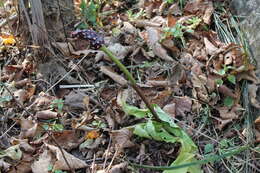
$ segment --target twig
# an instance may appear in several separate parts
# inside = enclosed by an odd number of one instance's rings
[[[50,91],[52,89],[58,84],[71,73],[74,69],[74,67],[71,67],[73,68],[69,71],[59,80],[48,89],[47,89],[46,93]],[[86,54],[83,58],[82,56],[82,58],[77,64],[77,65],[81,63],[87,56]]]

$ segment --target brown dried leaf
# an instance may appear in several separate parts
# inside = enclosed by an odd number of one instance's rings
[[[147,41],[149,46],[152,50],[155,55],[162,59],[167,61],[174,62],[174,61],[167,53],[167,52],[162,46],[159,42],[160,40],[160,35],[159,31],[155,28],[151,27],[147,27],[146,29],[148,34],[148,41]]]
[[[211,23],[211,17],[214,11],[214,9],[212,1],[209,1],[208,5],[204,13],[203,19],[204,23],[208,24],[209,26]]]
[[[72,43],[66,42],[54,42],[56,43],[52,43],[52,45],[59,49],[64,56],[70,56],[70,53],[75,54],[75,50],[74,50],[72,45],[70,44]]]
[[[214,11],[213,5],[212,1],[204,0],[196,0],[194,1],[189,1],[186,5],[184,9],[184,12],[189,14],[193,14],[199,16],[203,16],[203,19],[204,23],[209,24],[210,24],[211,20],[211,17]]]
[[[250,84],[248,87],[250,101],[252,105],[256,108],[260,109],[260,103],[257,99],[257,92],[259,88],[258,86],[254,84]]]
[[[186,96],[182,97],[176,98],[173,99],[173,103],[175,103],[176,115],[177,116],[187,117],[186,116],[186,114],[190,112],[191,112],[192,105],[192,101],[191,98],[190,98]]]
[[[239,117],[237,113],[232,110],[228,110],[230,109],[227,107],[220,107],[219,109],[218,107],[219,114],[220,112],[220,117],[223,119],[232,119],[230,120],[237,119]]]
[[[18,90],[13,93],[14,95],[14,96],[19,103],[23,105],[26,100],[27,100],[27,94],[26,90],[22,89],[20,89]]]
[[[65,95],[65,100],[64,102],[66,106],[67,104],[70,108],[77,109],[85,109],[85,104],[84,106],[83,100],[87,95],[85,93],[78,91],[72,91],[66,96]]]
[[[159,27],[162,25],[160,23],[152,22],[148,20],[138,20],[134,21],[136,27],[144,28],[145,27]]]
[[[213,117],[217,120],[218,120],[217,128],[220,130],[222,130],[225,126],[231,122],[232,122],[232,119],[224,119],[224,120],[219,118]]]
[[[53,136],[63,149],[67,149],[65,150],[70,151],[72,149],[76,148],[82,141],[82,140],[78,138],[76,133],[75,130],[64,130],[60,132],[58,131],[56,131],[52,133]],[[52,138],[48,138],[53,142],[50,144],[55,144],[52,140]]]
[[[237,95],[229,88],[225,85],[222,85],[218,87],[218,91],[226,96],[232,97],[232,98],[236,99],[237,97]]]
[[[259,78],[256,76],[255,71],[251,70],[247,71],[244,71],[240,73],[239,72],[236,76],[238,81],[240,81],[244,79],[245,80],[247,80],[253,82],[254,84],[258,84],[256,83],[260,82]]]
[[[213,55],[217,52],[218,48],[211,43],[208,39],[209,38],[204,37],[204,42],[207,54],[209,55]]]
[[[31,173],[32,169],[31,168],[31,163],[26,161],[20,161],[18,164],[13,166],[10,171],[7,172],[9,173]]]
[[[255,130],[255,134],[256,138],[255,143],[258,144],[260,143],[260,130]]]
[[[122,162],[124,163],[117,164],[113,166],[112,167],[108,172],[109,173],[121,173],[126,171],[127,170],[128,162]]]
[[[125,86],[127,85],[127,81],[121,76],[114,72],[114,71],[111,67],[107,66],[101,66],[100,69],[100,71],[107,75],[108,76],[116,82],[120,84],[121,85]]]
[[[38,123],[37,123],[33,120],[29,120],[22,118],[18,120],[19,125],[20,123],[21,129],[20,138],[27,138],[34,137],[37,131],[37,129]]]
[[[132,137],[132,132],[130,130],[126,128],[123,128],[119,130],[115,130],[111,131],[111,137],[114,144],[114,145],[120,149],[132,147],[134,146],[134,143],[130,141],[131,135]]]
[[[168,11],[168,14],[172,14],[176,16],[180,16],[182,13],[182,12],[180,8],[178,3],[174,3],[169,7]]]
[[[48,106],[50,105],[52,101],[56,99],[56,97],[51,96],[43,92],[41,92],[40,94],[39,92],[39,97],[37,98],[36,99],[33,104],[34,105],[36,105],[38,107],[44,106]]]
[[[36,113],[36,117],[39,119],[47,120],[50,119],[57,118],[58,117],[58,113],[56,112],[54,112],[50,110],[42,110],[44,111],[39,111]]]
[[[53,145],[45,144],[56,156],[56,162],[54,164],[53,169],[58,170],[56,169],[65,170],[70,170],[70,169],[67,164],[60,149],[57,147]],[[64,155],[69,164],[72,169],[78,169],[87,167],[88,165],[83,161],[70,154],[65,150],[63,150]]]
[[[170,103],[172,104],[168,104],[163,107],[163,110],[171,116],[174,117],[176,116],[176,106],[175,105],[177,104],[173,103]]]
[[[254,121],[256,128],[257,129],[260,131],[260,114],[257,119]]]
[[[2,159],[0,159],[0,170],[2,170],[6,172],[7,172],[7,171],[10,167],[12,165],[6,162]]]
[[[49,167],[51,164],[51,155],[46,149],[41,155],[40,153],[39,159],[34,161],[32,165],[31,164],[32,172],[35,173],[48,173],[49,171]]]

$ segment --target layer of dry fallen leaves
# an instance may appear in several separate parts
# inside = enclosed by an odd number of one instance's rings
[[[68,43],[64,42],[53,43],[58,55],[64,59],[53,60],[44,64],[37,64],[31,49],[16,46],[12,46],[19,38],[3,32],[0,36],[1,40],[0,57],[2,63],[1,80],[5,85],[1,91],[1,98],[6,98],[1,103],[0,136],[0,150],[15,152],[0,159],[0,169],[4,172],[12,173],[16,172],[23,173],[29,172],[40,173],[46,173],[53,169],[68,171],[74,169],[83,172],[121,172],[128,169],[124,157],[135,162],[152,165],[166,165],[175,158],[178,151],[178,146],[135,138],[126,127],[135,124],[137,120],[125,114],[117,100],[118,94],[123,91],[128,93],[127,103],[144,108],[144,104],[137,94],[129,87],[123,75],[104,53],[88,49],[87,43],[73,40]],[[152,104],[157,104],[173,117],[179,120],[179,125],[185,129],[194,139],[202,149],[206,143],[215,143],[212,141],[203,139],[197,132],[201,126],[200,112],[208,105],[211,109],[210,117],[212,124],[203,128],[214,128],[221,135],[231,124],[242,122],[244,110],[241,104],[241,81],[246,80],[250,81],[249,90],[249,96],[252,106],[259,109],[260,104],[256,97],[259,89],[259,81],[254,73],[254,66],[249,63],[249,59],[243,51],[241,46],[233,43],[225,44],[219,40],[215,31],[211,28],[214,9],[213,2],[205,0],[188,1],[182,12],[177,3],[168,4],[161,0],[155,1],[150,0],[137,3],[137,9],[144,9],[146,15],[131,21],[125,13],[117,13],[103,18],[104,27],[99,29],[106,37],[106,46],[131,70],[144,94]],[[184,26],[190,26],[185,22],[194,17],[200,18],[201,22],[193,28],[194,32],[183,34],[186,41],[185,49],[173,36],[164,37],[164,27],[174,27],[178,22]],[[242,131],[229,130],[224,137],[230,138],[236,135],[243,139]],[[60,88],[59,85],[86,84],[90,86],[86,88]],[[107,4],[101,11],[108,11],[119,6],[121,2]],[[256,129],[256,142],[260,141],[259,115],[255,121]],[[233,102],[232,106],[223,105],[226,97],[232,98]],[[236,82],[232,83],[226,79],[228,74],[236,76]],[[54,102],[62,98],[62,110],[55,106]],[[219,74],[224,67],[233,66],[224,74]],[[64,65],[57,64],[60,60]],[[11,4],[10,9],[16,8]],[[219,85],[220,79],[224,83]],[[7,18],[1,15],[1,19]],[[205,26],[211,29],[205,30]]]

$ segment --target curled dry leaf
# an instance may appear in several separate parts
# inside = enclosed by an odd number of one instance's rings
[[[28,143],[28,139],[22,139],[24,140],[19,139],[19,142],[21,150],[25,152],[25,153],[32,154],[35,152],[35,148]]]
[[[204,42],[207,54],[209,55],[213,55],[217,52],[218,48],[213,44],[209,41],[207,37],[204,37]]]
[[[234,111],[234,109],[229,110],[229,108],[227,107],[221,107],[219,108],[218,109],[219,113],[221,118],[224,119],[229,119],[233,120],[234,119],[238,119],[239,115]]]
[[[155,55],[162,59],[167,61],[174,62],[174,61],[167,53],[167,52],[162,46],[159,42],[160,40],[160,35],[159,31],[155,28],[151,27],[147,27],[146,29],[148,34],[148,45],[152,50]]]
[[[206,0],[197,0],[193,1],[189,1],[186,5],[184,9],[184,12],[190,14],[192,14],[203,17],[203,19],[204,23],[209,24],[210,24],[211,20],[211,17],[214,11],[213,5],[212,1]]]
[[[10,164],[6,162],[2,159],[0,159],[0,170],[4,170],[3,171],[7,172],[11,165],[12,164]]]
[[[77,109],[85,109],[85,105],[83,101],[84,99],[87,95],[85,93],[78,91],[72,91],[67,95],[65,97],[65,102],[64,100],[65,105],[69,106],[70,108]]]
[[[70,169],[67,164],[62,154],[61,150],[57,147],[53,145],[45,144],[56,156],[56,160],[53,167],[54,170],[70,170]],[[69,164],[72,169],[78,169],[87,167],[87,164],[83,161],[70,154],[64,150],[63,151],[64,155]]]
[[[73,53],[71,54],[75,53],[75,50],[74,50],[72,45],[68,42],[67,43],[65,42],[54,42],[56,43],[52,43],[52,45],[59,49],[64,56],[70,56],[70,53]]]
[[[256,129],[260,131],[260,114],[257,119],[254,121],[256,128]]]
[[[128,162],[122,162],[124,163],[117,164],[113,166],[112,167],[108,172],[109,173],[121,173],[126,171],[127,170]]]
[[[260,143],[260,130],[255,130],[255,134],[256,138],[255,143],[258,144]]]
[[[193,86],[193,97],[194,97],[200,100],[207,102],[209,102],[210,98],[209,99],[208,91],[206,87],[207,81],[207,79],[205,75],[198,75],[194,73],[191,74],[191,79]]]
[[[174,103],[170,103],[172,104],[168,104],[163,107],[163,110],[171,116],[174,117],[176,116],[176,104]]]
[[[36,117],[39,119],[47,120],[50,119],[57,118],[58,117],[58,113],[56,112],[54,112],[50,110],[42,110],[44,111],[39,111],[36,113]]]
[[[40,94],[39,92],[39,97],[37,98],[36,99],[33,104],[34,105],[36,105],[38,107],[44,106],[48,106],[50,105],[52,101],[56,99],[56,97],[51,96],[43,92],[41,92]]]
[[[34,161],[32,165],[31,164],[32,172],[35,173],[48,173],[49,171],[49,166],[52,165],[51,162],[51,154],[47,151],[49,150],[45,150],[39,157],[39,159]]]
[[[222,85],[218,87],[218,91],[226,96],[232,97],[232,98],[236,99],[238,96],[232,91],[233,90],[229,88],[225,85]]]
[[[24,103],[27,99],[27,94],[26,90],[22,89],[20,89],[14,92],[14,96],[18,102],[22,105],[24,104]]]
[[[184,97],[174,98],[172,102],[175,103],[176,116],[179,116],[186,117],[186,114],[190,112],[191,112],[192,105],[192,101],[191,98],[190,98],[186,96]]]
[[[215,118],[218,122],[217,123],[217,128],[220,130],[222,130],[225,126],[231,122],[232,122],[232,119],[223,119],[214,117],[214,120]]]
[[[131,135],[132,137],[132,133],[129,129],[125,128],[123,128],[119,130],[114,130],[110,132],[112,140],[112,141],[116,147],[118,147],[120,149],[132,147],[134,146],[134,143],[130,141]]]
[[[255,71],[251,70],[247,70],[249,71],[244,71],[240,73],[239,72],[236,76],[238,81],[240,81],[244,79],[245,80],[247,80],[253,82],[255,84],[256,84],[260,82],[260,79],[256,76]]]
[[[182,12],[180,8],[178,3],[174,3],[169,7],[168,11],[168,15],[173,14],[171,15],[179,16],[183,13]]]
[[[38,123],[37,123],[33,120],[29,120],[22,118],[18,120],[19,125],[20,123],[21,129],[20,138],[27,138],[34,137],[37,131]]]
[[[121,29],[122,32],[129,33],[135,35],[137,34],[137,30],[131,23],[127,22],[123,22],[123,27]]]
[[[257,97],[257,93],[259,88],[258,86],[254,84],[250,84],[248,87],[250,101],[252,105],[256,108],[260,109],[260,103],[257,99],[259,99],[259,95],[258,98]]]
[[[145,27],[159,27],[162,25],[160,23],[152,22],[149,20],[137,20],[134,22],[136,27],[144,28]]]
[[[121,85],[125,86],[127,85],[127,81],[121,76],[114,72],[114,71],[111,67],[105,66],[101,66],[100,69],[100,71],[108,76],[116,82],[120,84]]]
[[[108,48],[119,60],[123,59],[130,53],[135,49],[135,46],[124,46],[119,43],[115,43],[115,44],[108,46]],[[96,62],[101,60],[103,58],[110,61],[110,59],[105,53],[101,52],[96,55],[95,60]]]

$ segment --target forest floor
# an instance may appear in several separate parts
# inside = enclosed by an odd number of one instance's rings
[[[86,3],[75,1],[76,16],[79,22],[71,31],[78,29],[77,39],[69,36],[63,41],[52,41],[52,51],[47,50],[46,59],[39,61],[39,54],[43,45],[29,45],[23,42],[21,34],[13,30],[13,26],[20,27],[17,17],[9,18],[18,15],[17,6],[9,1],[0,5],[0,60],[1,64],[0,121],[0,172],[15,173],[33,173],[98,172],[120,173],[127,172],[153,173],[162,172],[166,173],[233,172],[260,172],[259,152],[260,132],[260,116],[255,115],[255,110],[260,108],[260,103],[256,98],[260,81],[256,76],[254,60],[250,56],[249,49],[239,25],[240,17],[232,15],[228,7],[228,1],[217,1],[199,0],[191,1],[151,0],[137,2],[112,0],[114,1],[90,1]],[[106,53],[100,50],[94,50],[91,42],[104,38],[104,44],[122,63],[134,77],[141,93],[136,93],[125,75]],[[157,118],[146,106],[144,99],[139,96],[145,97],[156,112]],[[93,39],[92,30],[95,31]]]

